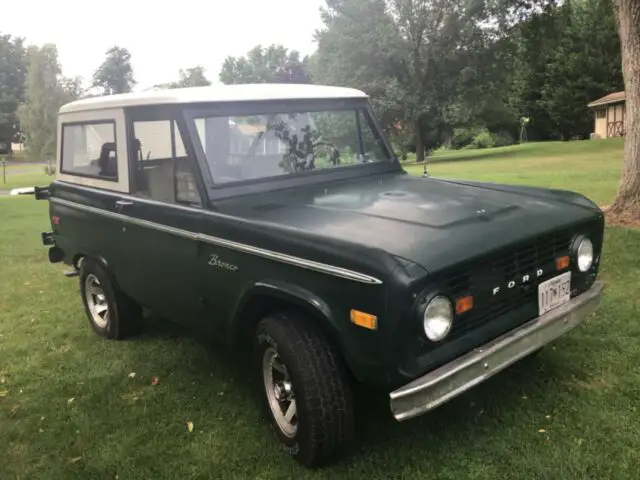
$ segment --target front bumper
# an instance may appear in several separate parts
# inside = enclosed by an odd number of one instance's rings
[[[595,282],[591,288],[563,305],[501,336],[442,366],[390,393],[390,405],[393,416],[400,422],[425,413],[435,408],[484,381],[520,359],[559,337],[579,324],[598,307],[604,285],[600,282]]]

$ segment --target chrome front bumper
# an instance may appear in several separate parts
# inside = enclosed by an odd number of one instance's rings
[[[561,306],[541,316],[442,366],[390,393],[390,405],[393,416],[400,422],[425,413],[435,408],[484,381],[520,359],[559,337],[579,324],[598,307],[603,289],[602,282],[596,282],[590,289]]]

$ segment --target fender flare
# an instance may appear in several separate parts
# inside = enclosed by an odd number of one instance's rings
[[[327,302],[312,292],[298,285],[276,279],[268,279],[255,282],[245,289],[234,311],[229,331],[231,341],[235,344],[247,319],[242,318],[247,311],[248,304],[258,296],[265,296],[291,304],[311,314],[321,323],[321,327],[335,339],[337,334],[331,309]]]

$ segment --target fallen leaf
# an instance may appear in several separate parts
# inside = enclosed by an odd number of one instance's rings
[[[70,460],[71,463],[76,463],[83,459],[83,457],[81,456],[77,457],[75,457]]]
[[[538,430],[538,433],[546,433],[546,430],[543,428],[542,428]]]
[[[19,411],[20,407],[20,405],[15,405],[11,408],[10,412],[13,416],[14,415]]]
[[[580,445],[582,445],[584,443],[584,439],[581,438],[577,440],[577,444]]]
[[[76,397],[72,397],[68,399],[67,402],[70,405],[74,402],[75,398]]]
[[[6,397],[8,394],[9,393],[8,390],[0,390],[0,397]]]
[[[40,420],[43,421],[45,420],[45,416],[41,416]]]
[[[132,372],[128,374],[128,377],[132,379],[136,377],[136,373],[134,372]]]
[[[41,427],[39,430],[40,433],[44,433],[44,431]]]
[[[219,396],[223,396],[224,395],[224,391],[222,391],[218,393]]]
[[[547,419],[551,419],[551,415],[546,415],[545,418]]]
[[[185,422],[188,432],[193,432],[194,426],[193,422],[191,421],[187,421]]]
[[[151,385],[154,386],[158,385],[159,381],[159,378],[154,376],[155,377],[152,377]]]

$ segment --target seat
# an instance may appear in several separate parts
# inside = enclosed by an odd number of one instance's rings
[[[100,169],[99,175],[104,177],[117,178],[117,151],[115,142],[106,142],[101,147],[100,155],[98,161],[98,165]]]

